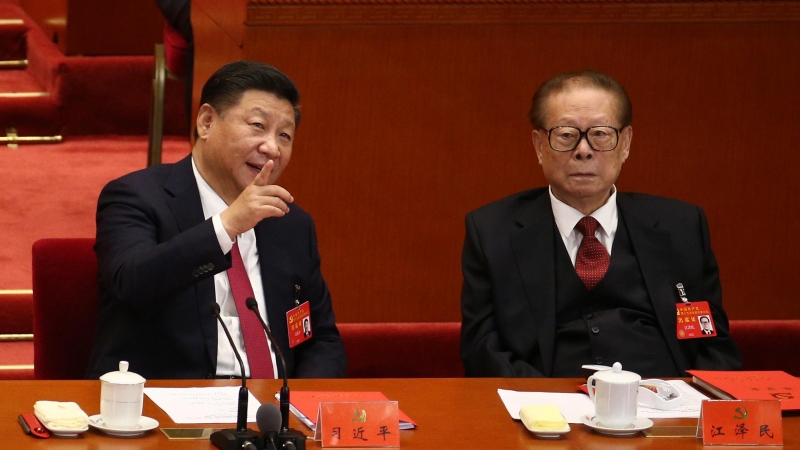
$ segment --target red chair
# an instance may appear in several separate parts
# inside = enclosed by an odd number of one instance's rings
[[[32,251],[34,357],[34,379],[84,379],[92,350],[97,316],[98,293],[97,286],[97,261],[93,249],[94,239],[43,239],[34,243]]]
[[[94,239],[43,239],[33,244],[33,299],[34,377],[38,379],[83,379],[92,350],[97,314],[97,262],[93,249]],[[347,376],[351,378],[464,377],[464,371],[459,352],[460,322],[442,323],[350,323],[338,324],[349,360]],[[782,370],[800,377],[800,360],[793,357],[794,346],[800,341],[800,320],[730,320],[730,331],[741,352],[744,370]]]
[[[446,378],[463,377],[465,373],[460,357],[460,322],[447,322],[445,323],[343,323],[338,325],[348,358],[347,378]]]
[[[739,348],[742,358],[743,370],[757,371],[782,370],[794,376],[800,376],[800,359],[795,357],[794,352],[800,340],[800,320],[730,320],[730,333]]]

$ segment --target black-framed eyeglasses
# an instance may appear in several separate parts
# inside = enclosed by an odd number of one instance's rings
[[[567,152],[576,149],[582,139],[585,137],[590,148],[595,151],[605,152],[614,150],[618,144],[619,132],[617,128],[610,126],[597,126],[591,127],[584,131],[572,126],[558,126],[547,129],[549,145],[553,150],[561,152]]]

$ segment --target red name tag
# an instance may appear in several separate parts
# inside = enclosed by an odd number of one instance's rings
[[[323,447],[400,447],[399,422],[399,409],[396,401],[387,401],[383,402],[320,402],[315,433],[315,440],[321,441]]]
[[[677,335],[678,339],[685,339],[713,337],[717,335],[710,308],[707,301],[695,301],[697,302],[681,303],[676,304],[677,314]]]
[[[293,348],[303,342],[304,342],[312,337],[312,332],[310,314],[310,306],[308,301],[307,301],[292,309],[286,313],[287,319],[287,324],[289,343],[289,347]]]
[[[704,445],[783,445],[783,440],[780,401],[774,400],[703,400],[701,410],[700,427]]]

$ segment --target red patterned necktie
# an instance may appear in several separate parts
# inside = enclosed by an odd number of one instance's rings
[[[604,246],[595,236],[595,232],[599,224],[597,220],[590,216],[586,216],[581,219],[575,227],[584,236],[580,244],[577,255],[575,267],[577,273],[589,290],[593,289],[605,275],[610,265],[610,257]]]
[[[227,272],[237,311],[239,316],[250,372],[250,377],[254,379],[275,379],[272,363],[271,355],[267,339],[260,322],[253,312],[248,310],[246,303],[247,298],[251,297],[255,298],[252,287],[239,250],[238,242],[233,244],[231,252],[232,266]]]

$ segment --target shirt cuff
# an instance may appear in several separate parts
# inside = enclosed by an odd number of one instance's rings
[[[230,252],[235,241],[231,241],[223,225],[219,214],[212,216],[212,221],[217,239],[223,254],[227,254]]]

